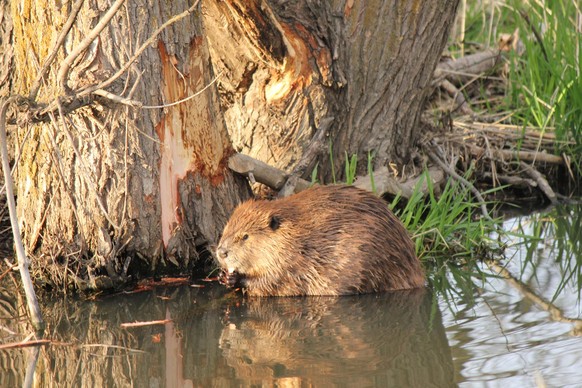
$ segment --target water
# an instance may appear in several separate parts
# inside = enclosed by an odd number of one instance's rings
[[[335,298],[326,297],[245,299],[227,292],[219,285],[200,282],[204,288],[186,286],[159,288],[142,293],[111,296],[97,301],[45,300],[43,306],[47,327],[45,336],[52,343],[41,347],[0,350],[0,387],[15,387],[34,382],[36,386],[236,387],[265,386],[415,387],[482,386],[492,387],[582,386],[582,328],[579,298],[581,247],[579,223],[582,218],[582,208],[555,209],[546,214],[508,220],[505,229],[539,235],[540,239],[524,241],[517,237],[510,240],[507,254],[512,257],[506,268],[512,279],[490,277],[473,295],[446,300],[440,295],[424,290]],[[32,330],[22,317],[24,306],[10,284],[0,288],[0,344],[23,340]],[[122,329],[121,323],[166,320],[170,323]],[[484,263],[483,272],[494,272]]]
[[[511,219],[504,223],[505,230],[539,237],[530,241],[515,237],[508,240],[509,247],[506,253],[512,260],[506,261],[506,274],[513,279],[489,277],[479,291],[473,304],[460,301],[453,307],[441,300],[439,304],[454,360],[456,375],[455,379],[461,386],[518,387],[546,386],[551,387],[582,387],[582,309],[580,301],[580,287],[582,283],[582,206],[556,208],[547,213]],[[483,271],[493,274],[499,274],[497,269],[483,265]]]

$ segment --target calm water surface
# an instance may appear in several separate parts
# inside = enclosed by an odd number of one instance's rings
[[[547,213],[505,221],[506,230],[537,235],[540,239],[524,241],[518,237],[508,240],[506,271],[498,278],[488,278],[472,297],[456,297],[445,300],[441,295],[426,290],[337,298],[318,297],[245,299],[226,292],[221,286],[199,282],[204,288],[186,286],[157,289],[137,294],[113,296],[96,301],[49,300],[42,303],[48,326],[45,337],[53,342],[42,347],[0,350],[0,386],[57,386],[216,387],[285,386],[396,387],[502,386],[506,387],[565,386],[582,387],[582,314],[579,297],[582,255],[581,207],[555,209]],[[31,331],[23,317],[23,303],[10,284],[5,282],[0,288],[0,345],[23,340]],[[166,320],[170,323],[122,329],[121,323]],[[484,264],[483,272],[498,273]]]

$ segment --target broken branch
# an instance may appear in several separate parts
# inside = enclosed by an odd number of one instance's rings
[[[158,325],[163,325],[169,323],[173,322],[172,321],[171,319],[166,319],[162,320],[146,321],[142,322],[122,323],[119,327],[126,328],[141,327],[145,326]]]

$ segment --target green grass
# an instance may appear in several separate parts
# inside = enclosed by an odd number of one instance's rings
[[[488,220],[482,217],[479,204],[473,200],[470,190],[455,182],[449,181],[439,196],[436,195],[433,185],[426,175],[419,182],[413,194],[403,207],[397,206],[403,201],[399,196],[392,202],[391,207],[412,235],[415,243],[416,253],[427,269],[433,288],[445,296],[453,294],[471,297],[477,283],[482,281],[486,275],[479,269],[478,262],[489,257],[500,250],[499,244],[488,237],[495,231],[498,224],[498,220]],[[429,194],[423,194],[420,189],[426,180]]]
[[[524,45],[525,51],[520,55],[514,51],[511,56],[508,88],[507,93],[508,105],[518,108],[513,120],[521,124],[539,127],[543,132],[549,127],[553,127],[558,140],[565,141],[573,141],[574,145],[563,146],[561,142],[556,143],[556,153],[566,152],[578,156],[582,153],[582,76],[581,72],[582,58],[582,12],[578,0],[552,1],[547,0],[542,2],[532,2],[528,5],[523,5],[521,1],[511,1],[507,7],[512,14]],[[578,161],[578,171],[582,172]]]
[[[497,80],[477,80],[480,91],[473,94],[473,101],[480,101],[472,106],[478,116],[504,118],[502,123],[537,129],[541,135],[549,131],[556,135],[554,152],[558,155],[565,154],[571,158],[572,170],[580,176],[582,171],[582,3],[578,0],[469,0],[465,9],[459,8],[458,22],[450,39],[448,55],[456,58],[491,47],[496,47],[501,34],[512,34],[517,31],[521,43],[518,49],[507,53],[505,71],[496,73]],[[428,237],[417,241],[417,250],[424,261],[434,263],[435,272],[431,274],[435,288],[443,290],[454,289],[453,283],[468,288],[473,281],[484,276],[471,259],[464,258],[471,249],[478,256],[489,247],[500,247],[504,244],[479,238],[478,234],[493,236],[490,226],[479,224],[461,215],[477,212],[476,207],[461,210],[463,205],[451,202],[446,191],[440,199],[429,196],[428,205],[419,200],[418,209],[402,218],[409,221],[409,230],[424,230]],[[542,247],[555,257],[563,274],[562,282],[558,285],[554,298],[570,284],[577,284],[579,295],[582,282],[582,263],[579,240],[580,217],[567,217],[559,213],[566,211],[558,206],[549,216],[532,217],[530,228],[514,231],[504,231],[499,241],[515,240],[519,242],[524,264],[536,268],[539,260],[539,251]],[[463,236],[463,231],[455,227],[454,217],[462,225],[467,225],[468,230]],[[422,217],[422,206],[436,207]],[[439,214],[441,206],[445,213],[449,208],[452,214]],[[447,250],[453,248],[450,258],[446,258]],[[415,206],[413,198],[406,207]],[[449,236],[455,236],[452,242],[448,241]]]
[[[511,116],[505,123],[539,128],[540,134],[549,131],[556,133],[555,154],[567,153],[572,159],[572,164],[578,174],[582,174],[582,5],[579,0],[479,0],[467,1],[467,8],[459,16],[455,31],[450,40],[449,53],[456,58],[467,52],[480,50],[486,47],[496,47],[500,34],[513,34],[517,29],[523,48],[508,53],[508,70],[504,97],[500,103],[484,104],[485,113],[512,112]],[[489,96],[484,93],[481,99],[486,101]]]

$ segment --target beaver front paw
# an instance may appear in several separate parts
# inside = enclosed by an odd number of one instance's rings
[[[229,288],[244,287],[244,277],[237,272],[233,271],[233,272],[222,270],[219,278],[219,282]]]

